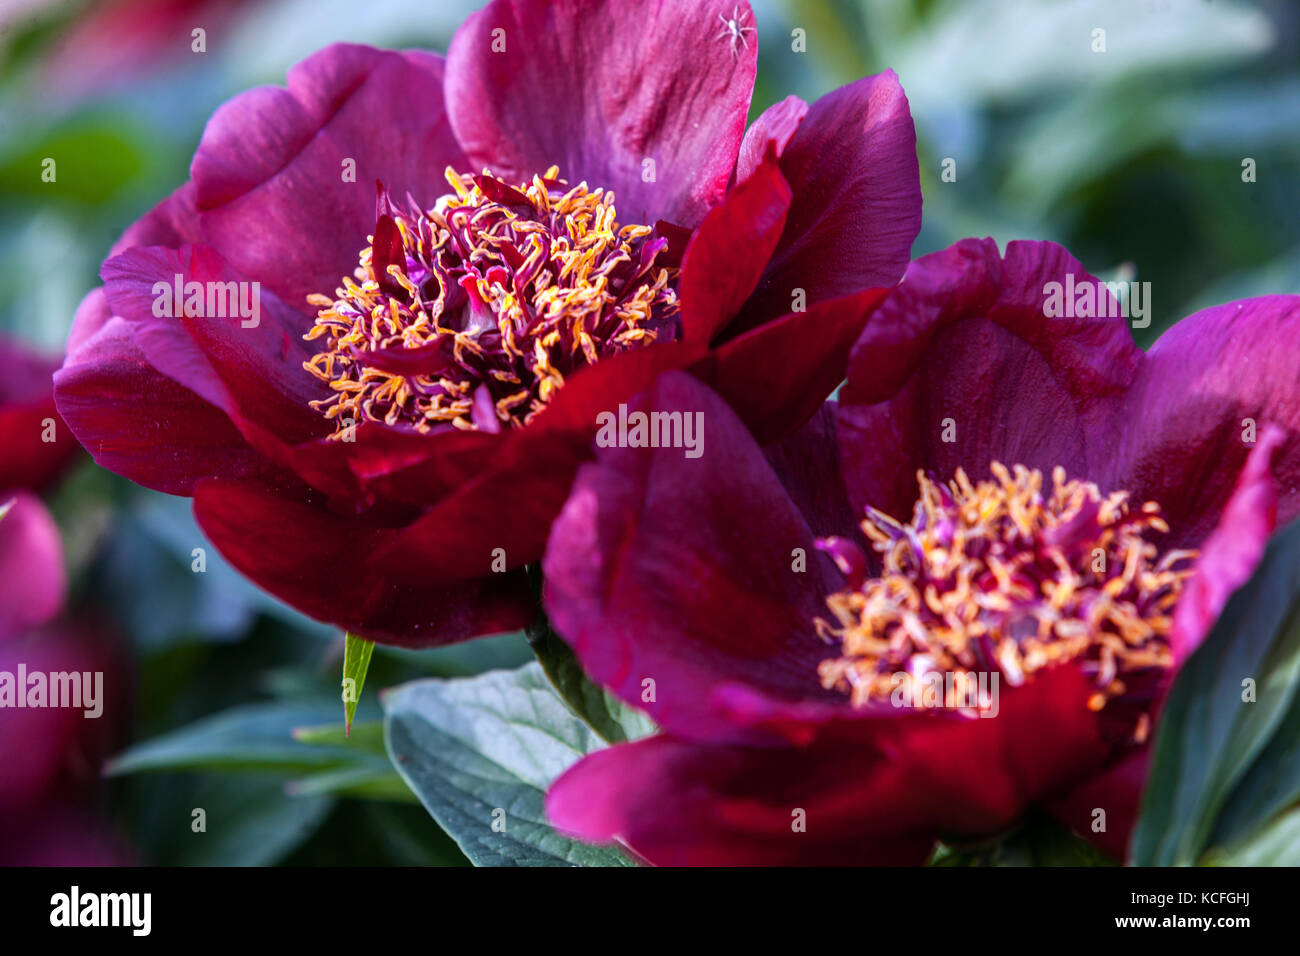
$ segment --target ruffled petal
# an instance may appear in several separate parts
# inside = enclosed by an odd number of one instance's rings
[[[238,270],[275,292],[293,309],[308,311],[304,298],[311,293],[331,294],[343,276],[351,275],[375,222],[375,185],[378,180],[397,197],[410,193],[426,205],[448,191],[443,175],[446,165],[465,171],[466,160],[450,131],[443,105],[443,60],[430,53],[385,51],[352,44],[334,44],[295,66],[288,75],[288,89],[267,86],[245,92],[220,107],[209,122],[190,168],[203,241],[215,247]]]
[[[541,0],[496,0],[469,18],[453,38],[448,54],[447,104],[453,128],[476,170],[485,166],[506,179],[525,181],[557,164],[564,179],[614,190],[621,221],[651,224],[662,218],[692,228],[722,199],[736,163],[755,78],[757,46],[749,4],[743,0],[733,6],[745,42],[731,41],[715,7],[686,0],[666,0],[650,6],[635,0],[578,0],[564,4]]]
[[[390,565],[379,557],[397,529],[372,517],[333,513],[317,493],[291,485],[274,485],[264,481],[211,480],[201,482],[194,488],[194,511],[200,527],[232,565],[260,586],[310,616],[376,641],[414,648],[437,646],[481,635],[518,629],[529,623],[534,612],[526,578],[520,571],[490,574],[474,579],[443,580],[428,572],[417,585],[397,581]]]
[[[1097,283],[1062,247],[1046,242],[1011,242],[1000,256],[995,241],[968,239],[912,263],[904,280],[872,315],[850,358],[847,382],[840,394],[841,437],[847,485],[858,508],[870,505],[897,517],[909,515],[916,496],[916,471],[922,468],[947,481],[960,466],[975,476],[986,476],[990,462],[1019,463],[1048,472],[1062,465],[1073,478],[1103,476],[1114,453],[1108,426],[1143,358],[1104,285],[1091,285],[1113,317],[1047,317],[1048,283]]]
[[[245,440],[225,412],[154,368],[132,338],[130,326],[121,318],[111,318],[91,338],[80,344],[54,378],[55,400],[70,430],[98,464],[144,486],[172,494],[191,495],[194,483],[205,477],[248,475],[266,467],[264,460]]]
[[[598,464],[584,466],[552,531],[544,560],[544,604],[558,632],[571,644],[588,674],[630,702],[645,706],[660,725],[682,736],[708,739],[733,732],[708,706],[712,687],[722,681],[742,680],[786,700],[828,699],[817,678],[817,664],[830,651],[814,634],[814,618],[824,611],[824,596],[838,584],[832,565],[815,550],[812,534],[743,425],[716,395],[685,375],[670,372],[628,407],[628,412],[681,414],[683,422],[703,424],[697,445],[685,447],[601,447]],[[653,701],[645,704],[646,681],[653,681]]]
[[[332,427],[307,403],[328,396],[327,388],[304,370],[303,363],[310,357],[302,340],[302,315],[285,306],[276,295],[232,268],[217,252],[205,246],[184,246],[176,251],[162,247],[134,247],[106,262],[102,268],[107,302],[114,314],[129,322],[134,340],[153,367],[228,414],[237,422],[249,421],[289,442],[305,441],[328,433]],[[184,290],[182,303],[175,300],[174,291],[177,281],[184,288],[198,282],[205,300],[198,312],[217,311],[215,315],[195,314]]]
[[[1253,448],[1250,443],[1270,424],[1282,429],[1286,437],[1275,453],[1272,467],[1279,484],[1278,517],[1284,524],[1300,514],[1300,350],[1289,346],[1300,339],[1300,296],[1270,296],[1233,302],[1195,313],[1166,332],[1145,355],[1141,370],[1121,408],[1117,409],[1107,448],[1112,484],[1159,503],[1171,526],[1171,542],[1193,546],[1213,529]]]
[[[808,305],[869,288],[894,285],[904,273],[921,223],[921,196],[914,127],[906,98],[892,70],[851,83],[819,99],[797,120],[798,104],[783,106],[783,114],[770,119],[778,138],[796,122],[798,127],[782,153],[780,166],[794,193],[781,241],[736,328],[739,332],[789,311],[796,288],[804,291]]]

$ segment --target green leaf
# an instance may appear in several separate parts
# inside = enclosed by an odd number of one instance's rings
[[[288,782],[285,786],[285,792],[293,797],[329,795],[352,797],[362,799],[415,803],[417,799],[405,782],[386,760],[383,766],[358,765],[328,770]]]
[[[162,859],[169,865],[238,866],[265,866],[277,862],[297,848],[317,830],[334,805],[334,800],[326,795],[312,795],[289,799],[280,781],[256,775],[206,775],[197,782],[190,796],[191,812],[179,817],[178,828],[167,842]],[[193,808],[204,810],[206,830],[194,832]]]
[[[1273,736],[1255,761],[1246,777],[1231,795],[1217,821],[1211,841],[1212,846],[1237,845],[1250,838],[1266,821],[1270,821],[1300,801],[1300,693],[1293,693],[1290,707]]]
[[[105,771],[111,775],[122,775],[148,771],[206,770],[257,770],[287,773],[303,773],[353,764],[366,757],[364,750],[339,744],[320,744],[295,740],[294,728],[323,724],[337,712],[333,707],[286,704],[276,702],[236,707],[133,746],[110,762]]]
[[[1143,806],[1131,847],[1137,865],[1187,865],[1195,863],[1211,841],[1221,818],[1230,825],[1231,835],[1245,835],[1268,823],[1271,811],[1300,792],[1300,761],[1296,754],[1297,733],[1281,726],[1292,709],[1300,682],[1300,525],[1298,521],[1273,538],[1257,571],[1231,598],[1204,643],[1183,666],[1160,716]],[[1243,681],[1255,680],[1256,700],[1243,702]]]
[[[628,866],[633,862],[617,849],[590,847],[559,834],[544,821],[544,794],[550,783],[579,758],[604,746],[604,740],[571,712],[548,683],[540,665],[533,663],[514,671],[494,671],[472,678],[419,680],[388,692],[384,698],[388,751],[394,765],[442,829],[450,835],[474,864],[482,866]]]
[[[551,629],[544,615],[539,615],[539,621],[527,632],[529,642],[548,680],[565,703],[608,743],[619,743],[650,735],[657,729],[647,714],[629,706],[594,683],[586,676],[569,646]]]
[[[303,743],[321,746],[331,746],[386,755],[383,736],[383,724],[381,720],[367,720],[355,723],[349,728],[344,724],[336,723],[307,727],[294,728],[292,735],[295,740]]]
[[[1002,866],[1113,866],[1117,863],[1100,850],[1054,821],[1041,817],[1032,817],[1013,831],[993,841],[975,846],[956,846],[939,843],[927,865],[942,867]]]
[[[350,733],[351,726],[364,685],[366,675],[374,649],[374,642],[347,633],[342,680],[346,720],[345,733]]]
[[[1202,864],[1222,866],[1300,866],[1300,808],[1280,817],[1239,846],[1228,849],[1214,849],[1202,859]]]

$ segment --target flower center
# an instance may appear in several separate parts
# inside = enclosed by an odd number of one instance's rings
[[[669,241],[644,224],[618,225],[613,193],[580,184],[569,188],[554,167],[517,188],[487,173],[477,176],[445,172],[452,190],[428,209],[399,210],[381,194],[381,214],[352,278],[344,276],[334,298],[317,294],[307,298],[320,312],[306,340],[324,339],[325,348],[303,366],[330,387],[332,395],[310,404],[337,425],[333,438],[346,438],[362,420],[409,426],[422,433],[439,424],[490,431],[522,426],[547,405],[570,374],[605,357],[677,335],[677,269],[661,264]]]
[[[1162,555],[1147,533],[1168,531],[1155,502],[1132,508],[1126,491],[1103,496],[1094,483],[1067,479],[1063,468],[1055,468],[1049,492],[1040,471],[992,463],[992,479],[973,484],[961,469],[946,487],[918,473],[920,493],[910,524],[902,524],[871,508],[862,527],[882,563],[881,576],[866,578],[862,554],[841,538],[821,542],[849,577],[848,587],[827,599],[834,622],[818,619],[817,630],[824,639],[841,645],[842,656],[823,661],[818,670],[824,687],[849,693],[855,706],[888,698],[901,685],[909,701],[926,699],[915,684],[941,675],[949,689],[980,673],[996,674],[1015,687],[1044,667],[1075,660],[1097,687],[1087,706],[1094,711],[1166,672],[1173,660],[1168,641],[1173,609],[1197,555],[1193,550],[1170,550]]]

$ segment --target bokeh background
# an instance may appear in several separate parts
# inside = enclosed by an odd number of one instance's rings
[[[810,100],[862,75],[893,67],[902,80],[917,124],[925,222],[913,253],[919,256],[967,235],[1059,240],[1097,275],[1152,282],[1152,325],[1134,334],[1143,345],[1196,308],[1250,295],[1300,291],[1300,5],[1286,0],[755,0],[760,56],[754,114],[792,92]],[[72,612],[99,620],[116,635],[129,662],[130,705],[111,716],[126,747],[105,769],[95,797],[125,859],[161,864],[464,864],[464,859],[391,771],[378,736],[378,689],[420,676],[456,676],[523,663],[532,656],[520,634],[419,654],[377,649],[351,741],[343,745],[338,688],[342,635],[304,618],[244,582],[201,537],[186,501],[139,488],[83,460],[47,498],[64,536],[70,568]],[[95,284],[101,258],[125,227],[183,181],[206,119],[221,102],[249,86],[281,82],[291,64],[336,40],[444,50],[455,27],[478,3],[455,0],[0,0],[0,331],[48,353],[61,352],[78,301]],[[56,182],[40,177],[45,157],[57,158]],[[191,50],[194,28],[206,31],[206,52]],[[205,810],[206,832],[192,831],[194,808]],[[1096,28],[1106,30],[1106,52],[1093,52]],[[1255,182],[1243,182],[1243,160],[1254,159]],[[956,181],[943,181],[944,160],[954,160]],[[204,549],[205,571],[193,571],[196,547]]]

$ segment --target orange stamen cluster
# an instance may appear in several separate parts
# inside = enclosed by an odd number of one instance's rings
[[[1094,483],[1067,479],[1063,468],[1053,470],[1051,490],[1043,489],[1043,473],[1018,465],[1011,471],[997,461],[990,466],[994,478],[973,484],[961,468],[946,487],[918,473],[920,496],[908,525],[870,508],[861,527],[882,561],[881,575],[855,583],[827,599],[834,621],[817,620],[820,636],[841,646],[842,656],[823,661],[818,671],[824,687],[850,694],[855,707],[886,699],[901,684],[912,700],[913,684],[931,674],[967,676],[995,672],[1011,686],[1023,683],[1039,669],[1075,660],[1097,687],[1088,707],[1095,710],[1125,693],[1130,679],[1165,671],[1173,663],[1168,641],[1172,612],[1197,553],[1173,549],[1162,555],[1146,535],[1169,530],[1154,502],[1131,508],[1126,491],[1103,496]]]
[[[429,209],[390,210],[361,254],[353,277],[344,277],[333,298],[315,294],[307,299],[320,312],[306,340],[324,339],[325,348],[304,365],[308,372],[329,385],[332,395],[310,404],[338,425],[334,437],[345,438],[361,421],[379,421],[427,432],[439,425],[494,431],[524,425],[550,402],[570,374],[605,357],[677,335],[676,269],[659,264],[669,243],[647,225],[619,225],[612,192],[564,183],[555,167],[517,188],[485,173],[480,177],[445,171],[452,190]]]

